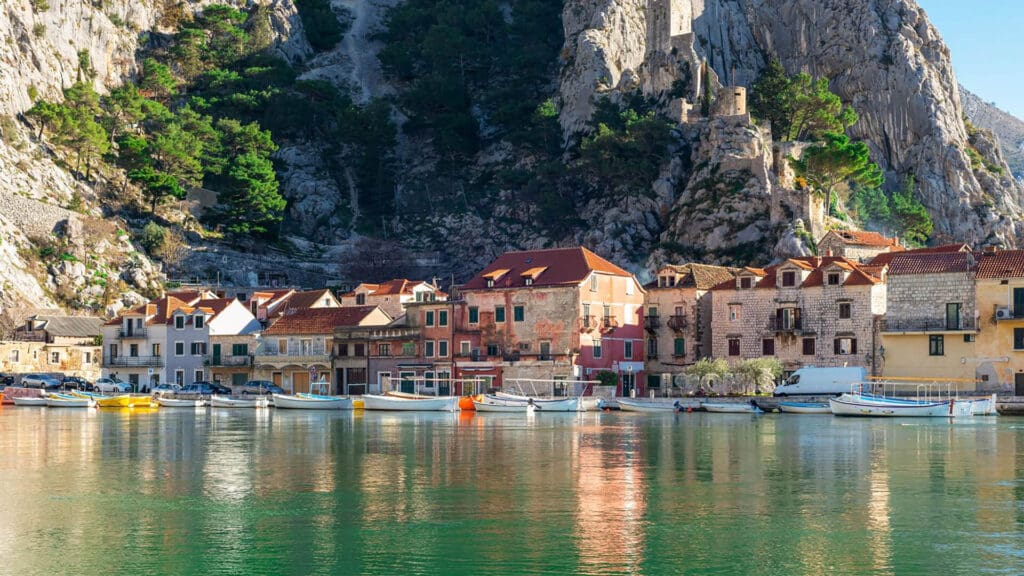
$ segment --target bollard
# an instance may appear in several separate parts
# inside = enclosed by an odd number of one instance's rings
[[[630,396],[631,398],[635,398],[636,396],[636,389],[635,387],[630,389]]]

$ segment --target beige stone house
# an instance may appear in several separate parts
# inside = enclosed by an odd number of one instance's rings
[[[103,320],[92,317],[76,317],[49,315],[34,315],[27,318],[24,324],[16,329],[12,340],[0,342],[0,373],[35,373],[60,374],[94,380],[100,376],[100,362],[102,351],[100,344]]]
[[[658,270],[654,281],[645,286],[644,323],[646,334],[645,351],[648,387],[670,386],[673,375],[682,372],[683,368],[710,354],[712,349],[712,301],[709,290],[715,286],[733,279],[737,269],[691,263],[682,265],[667,265]]]
[[[897,238],[888,238],[876,232],[868,231],[838,230],[830,230],[817,243],[817,255],[826,256],[843,257],[854,261],[865,262],[869,261],[880,254],[904,251]]]
[[[359,284],[352,291],[342,295],[340,299],[343,306],[361,306],[365,305],[378,306],[394,318],[401,316],[405,312],[406,304],[439,301],[445,301],[448,295],[430,282],[404,279],[394,279],[380,284],[366,283]]]
[[[833,257],[804,257],[791,259],[765,269],[743,268],[734,278],[712,288],[712,355],[734,364],[749,358],[774,357],[782,361],[787,373],[804,366],[862,366],[873,372],[877,370],[878,327],[886,309],[886,268],[865,266],[845,258]]]

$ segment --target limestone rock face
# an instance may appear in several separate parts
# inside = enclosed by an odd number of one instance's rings
[[[960,85],[960,95],[964,113],[970,122],[979,128],[992,131],[999,141],[1008,166],[1019,182],[1024,183],[1024,121],[998,108],[994,104],[986,102]]]

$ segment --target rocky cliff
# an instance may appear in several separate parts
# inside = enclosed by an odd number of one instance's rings
[[[1008,166],[1019,182],[1024,186],[1024,121],[998,108],[995,104],[986,102],[968,90],[961,86],[960,91],[964,114],[970,123],[979,128],[990,131],[996,136],[999,141]]]

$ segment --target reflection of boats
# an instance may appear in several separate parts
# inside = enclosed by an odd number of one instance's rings
[[[844,394],[839,397],[829,399],[830,408],[833,414],[841,416],[878,416],[901,417],[949,417],[955,415],[953,401],[947,400],[928,401],[924,400],[908,400],[861,394]],[[970,402],[966,402],[961,404],[969,415]]]
[[[476,411],[481,412],[521,413],[533,413],[535,410],[535,405],[527,403],[497,401],[493,398],[489,398],[481,394],[478,401],[475,396],[472,401]]]
[[[363,395],[364,409],[369,410],[408,411],[458,411],[459,396],[422,397],[404,397],[407,395],[367,395]]]
[[[154,405],[153,401],[151,396],[147,395],[143,396],[130,396],[129,402],[131,407],[135,408],[142,407],[150,407]]]
[[[779,412],[802,414],[832,414],[831,409],[827,403],[811,402],[795,402],[783,401],[778,404]]]
[[[50,394],[45,399],[46,406],[56,408],[90,408],[95,406],[95,399],[79,397],[66,394]]]
[[[46,406],[46,398],[41,396],[16,396],[11,398],[16,406]]]
[[[680,406],[678,399],[671,404],[651,402],[627,398],[618,398],[616,401],[622,411],[638,412],[645,413],[658,413],[675,412],[679,410]]]
[[[273,394],[275,408],[288,409],[329,410],[352,410],[354,406],[351,398],[329,396],[306,393],[300,393],[293,395]]]
[[[265,397],[239,399],[223,396],[213,395],[210,400],[210,406],[217,408],[267,408],[269,405],[269,400]]]
[[[580,398],[580,409],[583,411],[600,411],[602,403],[602,399],[598,397],[592,396],[586,396]]]
[[[474,395],[472,396],[464,396],[460,397],[459,404],[460,410],[465,411],[470,411],[475,410],[475,402],[481,401],[484,395]]]
[[[98,406],[104,408],[126,408],[131,406],[131,395],[101,396],[93,398]]]
[[[524,406],[532,403],[538,412],[575,412],[580,411],[580,397],[554,398],[536,398],[500,392],[493,395],[485,395],[484,400],[491,403]]]
[[[166,407],[170,408],[174,407],[193,408],[199,408],[205,406],[205,401],[200,399],[179,399],[162,396],[158,396],[156,399],[156,403],[161,407]]]
[[[702,402],[700,406],[708,412],[719,413],[737,413],[762,414],[765,412],[752,401],[748,403],[714,403]]]

